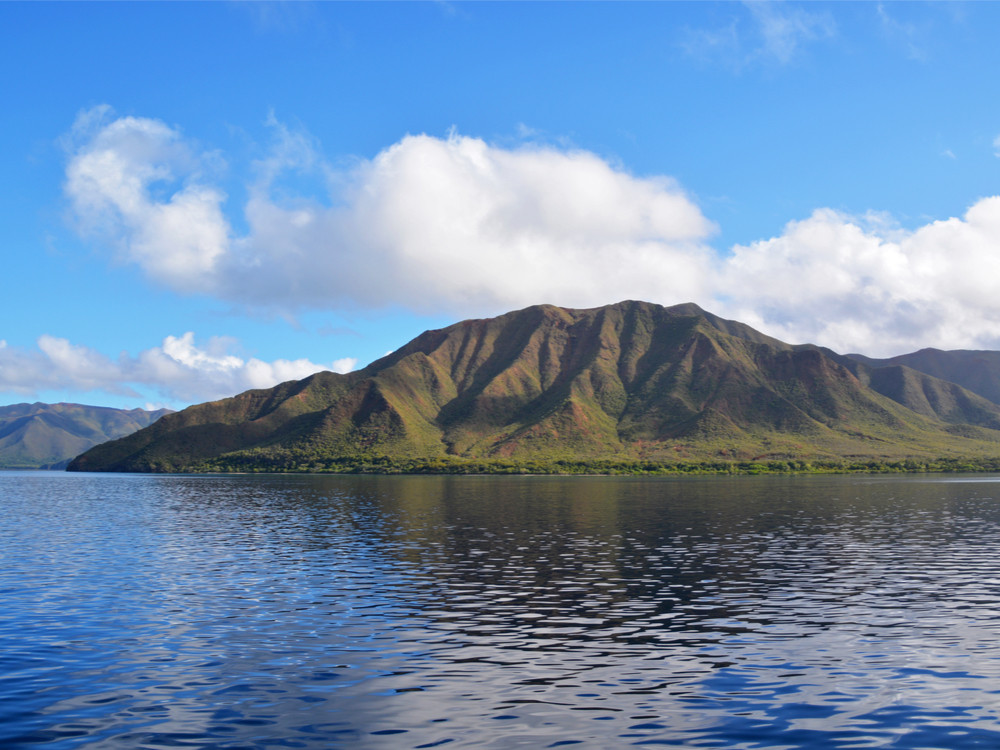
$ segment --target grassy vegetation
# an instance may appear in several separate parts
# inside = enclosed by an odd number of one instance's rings
[[[813,460],[717,461],[590,460],[559,459],[550,461],[534,460],[468,459],[455,457],[421,458],[401,458],[385,456],[355,456],[325,457],[289,450],[275,449],[243,451],[189,466],[185,470],[194,473],[330,473],[355,474],[531,475],[610,475],[638,476],[727,475],[850,473],[911,473],[1000,472],[1000,457],[983,457],[886,460],[869,458]]]

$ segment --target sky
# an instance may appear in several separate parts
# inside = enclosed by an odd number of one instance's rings
[[[1000,3],[422,2],[25,3],[0,2],[0,245],[3,257],[0,404],[65,401],[123,408],[179,408],[327,370],[348,372],[391,352],[423,331],[542,303],[589,308],[633,298],[666,305],[691,302],[784,340],[885,357],[925,348],[1000,350]]]

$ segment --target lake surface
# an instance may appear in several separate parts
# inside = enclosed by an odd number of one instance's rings
[[[503,748],[668,746],[746,748],[1000,748],[1000,480],[995,477],[763,477],[684,479],[493,477],[202,477],[0,472],[0,748]]]

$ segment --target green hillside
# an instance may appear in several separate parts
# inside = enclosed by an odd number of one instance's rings
[[[0,407],[0,469],[62,468],[75,456],[100,443],[127,435],[147,426],[171,410],[148,411],[140,409],[127,410],[67,403],[52,404],[34,403],[24,403]]]
[[[898,460],[1000,456],[1000,407],[960,387],[906,368],[879,369],[813,346],[790,346],[736,322],[722,320],[690,304],[667,308],[642,302],[625,302],[595,309],[577,310],[541,305],[489,319],[471,320],[424,333],[392,354],[350,375],[322,372],[308,378],[185,409],[127,437],[95,447],[71,463],[71,470],[132,471],[330,470],[362,464],[445,466],[462,461],[529,463],[622,461],[683,462],[795,460]]]

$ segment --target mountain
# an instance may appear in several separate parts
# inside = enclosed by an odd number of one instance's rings
[[[916,352],[885,359],[873,359],[856,353],[846,356],[871,368],[902,366],[954,383],[995,403],[1000,403],[1000,351],[966,350],[944,351],[932,348],[927,348]]]
[[[0,406],[0,469],[63,468],[75,456],[97,444],[127,435],[147,426],[171,410],[149,411],[141,409],[126,410],[66,403],[53,404],[33,403],[22,403],[9,406]]]
[[[490,319],[471,320],[424,333],[395,352],[346,376],[329,372],[185,409],[125,438],[98,445],[71,462],[70,470],[149,471],[332,468],[351,461],[444,461],[455,459],[526,461],[583,460],[681,461],[850,458],[895,459],[923,457],[1000,455],[1000,407],[956,385],[912,370],[885,370],[811,345],[791,346],[740,323],[719,318],[691,304],[668,307],[632,301],[581,311],[542,304]]]

